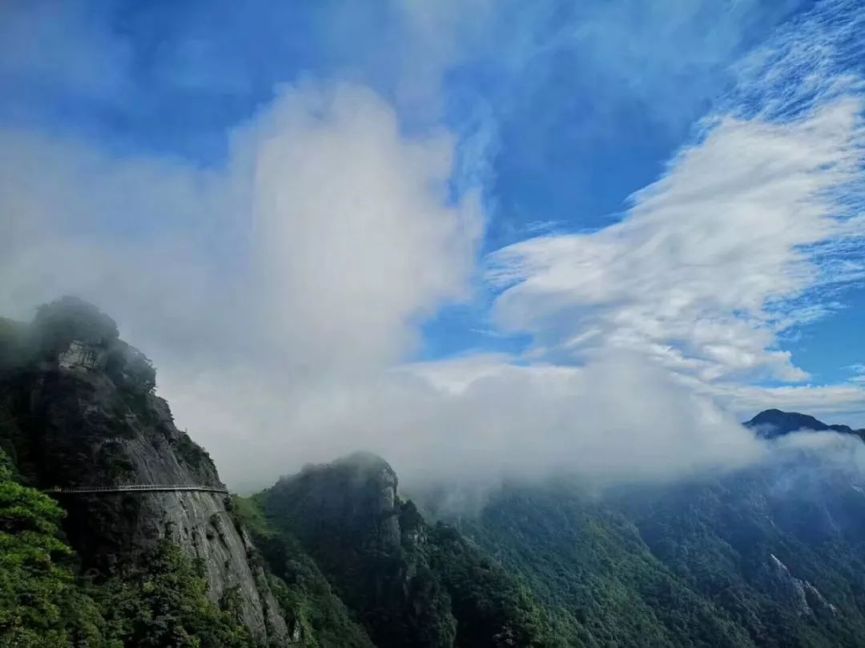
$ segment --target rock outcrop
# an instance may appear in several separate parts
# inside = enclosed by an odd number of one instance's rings
[[[268,491],[264,499],[266,512],[276,525],[294,533],[348,606],[356,611],[367,627],[376,645],[385,647],[407,645],[443,648],[454,644],[455,621],[449,609],[449,598],[441,585],[430,573],[425,548],[403,542],[404,513],[415,510],[413,505],[398,500],[396,474],[382,458],[366,453],[358,453],[326,465],[309,466],[293,477],[284,478]]]
[[[801,615],[810,615],[818,611],[827,611],[832,614],[838,613],[836,607],[827,601],[820,591],[811,583],[793,576],[786,564],[774,555],[769,553],[770,578],[774,581],[774,590],[778,596],[787,601]]]
[[[428,524],[411,501],[399,498],[397,475],[382,458],[366,453],[358,453],[329,464],[309,466],[295,476],[283,478],[270,489],[256,496],[271,527],[300,541],[347,606],[355,612],[379,648],[411,646],[422,648],[537,646],[558,645],[541,622],[539,608],[518,583],[463,538],[454,528],[439,524]]]
[[[119,339],[114,322],[89,304],[69,297],[42,307],[31,326],[6,326],[0,344],[9,347],[0,353],[6,364],[0,367],[0,441],[15,458],[19,469],[31,485],[45,489],[137,484],[188,485],[224,488],[209,455],[174,425],[168,403],[154,394],[155,371],[145,356]],[[202,562],[209,587],[208,595],[217,604],[228,592],[237,592],[242,620],[260,643],[287,644],[291,636],[246,532],[232,515],[230,498],[218,492],[166,492],[57,495],[68,512],[65,530],[87,569],[97,574],[113,574],[137,564],[146,553],[166,537],[180,546],[186,554]]]
[[[392,468],[380,457],[367,453],[356,453],[345,458],[323,466],[308,466],[296,476],[281,479],[272,490],[286,492],[283,501],[290,501],[292,510],[299,520],[314,520],[318,531],[332,530],[334,537],[349,537],[359,542],[354,548],[373,553],[390,553],[400,550],[400,503],[397,496],[398,478]]]

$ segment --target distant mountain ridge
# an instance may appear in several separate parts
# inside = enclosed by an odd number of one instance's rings
[[[854,429],[847,425],[837,424],[827,424],[812,416],[795,412],[787,412],[776,409],[768,409],[761,412],[748,421],[743,425],[756,431],[758,435],[764,438],[774,438],[801,430],[816,431],[833,431],[845,434],[853,434],[865,440],[865,429]]]
[[[528,583],[536,597],[552,614],[559,613],[588,635],[574,635],[567,645],[605,646],[752,647],[860,647],[865,645],[865,479],[855,448],[847,447],[838,455],[807,445],[795,453],[769,452],[760,463],[730,472],[667,483],[611,488],[599,495],[578,480],[562,478],[541,483],[510,484],[493,494],[478,516],[452,519],[462,533]],[[842,425],[829,425],[804,414],[767,410],[744,424],[760,436],[771,440],[802,429],[862,437],[861,431]]]

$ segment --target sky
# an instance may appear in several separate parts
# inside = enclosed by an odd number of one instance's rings
[[[765,407],[804,411],[827,420],[865,426],[865,166],[865,41],[865,14],[856,0],[599,1],[439,0],[307,2],[8,0],[0,5],[0,313],[29,320],[37,305],[68,293],[90,300],[117,320],[123,336],[154,359],[159,393],[170,401],[177,423],[208,449],[231,487],[262,486],[281,474],[361,448],[381,453],[409,480],[491,479],[568,470],[609,478],[667,478],[747,463],[767,450],[738,424]]]

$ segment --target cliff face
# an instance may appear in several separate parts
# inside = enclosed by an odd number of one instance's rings
[[[167,402],[153,394],[155,373],[146,357],[119,339],[113,322],[90,305],[67,298],[42,308],[31,326],[6,325],[0,332],[0,360],[0,441],[14,457],[21,472],[30,484],[41,488],[126,485],[130,484],[189,485],[223,488],[208,454],[175,426]],[[137,492],[102,494],[61,494],[57,496],[68,512],[65,531],[87,568],[103,574],[121,573],[167,537],[191,557],[202,561],[213,602],[237,592],[243,622],[259,641],[283,644],[290,634],[247,535],[231,514],[231,502],[226,494],[206,492]]]

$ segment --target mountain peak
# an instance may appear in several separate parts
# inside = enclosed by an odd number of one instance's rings
[[[91,303],[73,296],[65,296],[48,303],[44,304],[37,309],[33,324],[43,343],[50,345],[58,344],[67,346],[72,339],[92,344],[106,345],[119,338],[118,328],[114,320]]]
[[[283,494],[278,498],[289,506],[292,517],[310,518],[315,517],[322,524],[338,528],[344,527],[354,529],[358,536],[376,537],[382,547],[396,547],[399,543],[399,532],[396,520],[399,504],[397,493],[398,480],[396,474],[387,462],[377,455],[366,452],[357,452],[327,464],[305,466],[297,475],[282,478],[271,490]],[[287,509],[283,514],[290,514]]]
[[[829,429],[828,425],[812,416],[795,412],[787,412],[776,409],[768,409],[761,412],[745,423],[747,427],[756,429],[759,436],[766,438],[773,438],[797,431],[802,430],[824,431]]]
[[[759,413],[750,420],[744,423],[745,426],[756,430],[758,436],[765,438],[774,438],[801,430],[816,431],[833,431],[846,434],[857,434],[862,437],[865,431],[855,430],[849,426],[840,424],[827,424],[810,415],[794,412],[787,412],[776,409],[768,409]]]
[[[396,473],[387,461],[380,456],[374,453],[366,451],[357,451],[331,462],[333,466],[338,467],[350,468],[362,472],[385,473],[396,477]]]

